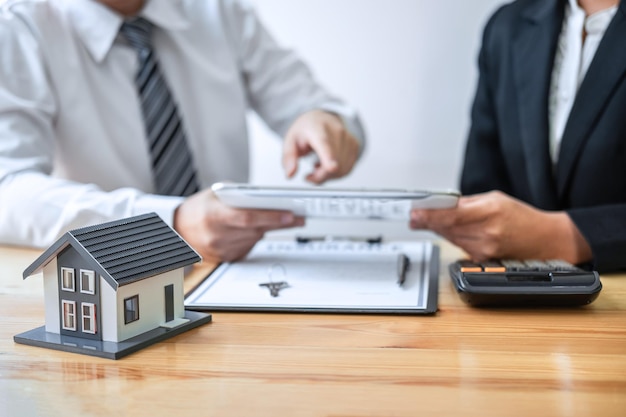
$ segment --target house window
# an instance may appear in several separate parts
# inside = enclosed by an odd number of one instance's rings
[[[67,291],[74,292],[75,290],[74,269],[70,268],[62,267],[61,270],[62,279],[61,286],[63,291]]]
[[[125,325],[135,321],[139,320],[139,312],[138,299],[138,295],[137,295],[124,299],[124,313]]]
[[[87,270],[80,270],[80,289],[81,293],[91,294],[95,294],[95,272]]]
[[[65,330],[69,330],[76,331],[76,312],[75,310],[76,304],[74,301],[62,300],[63,315],[63,319],[62,328]]]
[[[83,332],[92,334],[96,334],[96,306],[92,303],[81,303],[82,313]]]

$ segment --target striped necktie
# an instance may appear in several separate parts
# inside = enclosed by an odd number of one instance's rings
[[[140,96],[141,104],[152,161],[153,172],[157,193],[165,195],[188,196],[199,190],[191,153],[186,141],[183,126],[174,101],[158,65],[151,43],[151,37],[153,26],[150,22],[142,18],[138,18],[123,23],[120,32],[137,52],[139,61],[139,69],[135,81]]]

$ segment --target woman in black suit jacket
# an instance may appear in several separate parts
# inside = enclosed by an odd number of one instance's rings
[[[499,9],[486,24],[479,61],[480,78],[472,110],[472,124],[467,144],[461,183],[462,198],[457,208],[450,210],[417,210],[412,213],[411,227],[431,229],[464,249],[475,260],[495,258],[542,259],[561,258],[576,264],[592,262],[594,268],[602,272],[626,270],[626,0],[578,0],[587,15],[613,6],[617,7],[578,90],[563,133],[557,161],[553,163],[549,150],[549,101],[554,60],[568,0],[518,0]]]

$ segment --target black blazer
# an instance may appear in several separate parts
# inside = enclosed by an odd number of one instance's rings
[[[466,195],[498,189],[544,210],[565,210],[591,245],[594,258],[594,267],[602,272],[626,270],[626,0],[622,0],[615,15],[606,32],[578,92],[565,129],[557,165],[553,168],[549,155],[548,100],[554,56],[563,19],[566,0],[520,0],[502,7],[492,16],[485,28],[479,63],[480,77],[471,115],[472,119],[461,180],[461,190]]]

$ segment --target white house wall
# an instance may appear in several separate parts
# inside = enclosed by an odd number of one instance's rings
[[[117,340],[111,340],[117,342],[125,340],[158,327],[165,322],[165,303],[164,286],[174,284],[174,318],[184,318],[183,287],[183,268],[180,269],[142,280],[135,283],[119,287],[117,293]],[[124,320],[124,299],[134,296],[139,294],[139,320],[125,325]]]
[[[100,275],[100,310],[101,308],[100,320],[102,340],[107,341],[117,342],[118,334],[117,328],[118,324],[118,309],[116,308],[117,302],[117,296],[116,292],[104,278]]]
[[[44,300],[45,302],[45,328],[46,332],[59,334],[60,332],[59,282],[57,272],[57,261],[55,257],[53,260],[46,265],[43,269]]]

